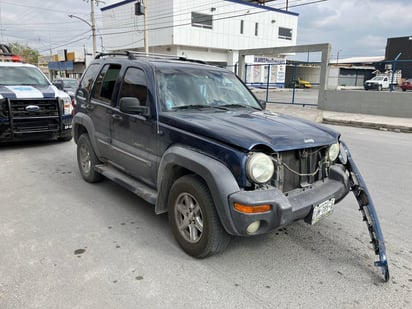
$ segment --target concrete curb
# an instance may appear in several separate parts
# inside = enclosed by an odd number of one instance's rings
[[[340,125],[357,127],[374,129],[386,131],[390,131],[406,133],[412,133],[412,127],[399,125],[395,125],[384,123],[379,123],[377,122],[375,123],[363,121],[347,120],[341,119],[337,119],[324,117],[321,122],[325,124]]]
[[[316,108],[287,105],[278,105],[272,104],[267,106],[267,109],[273,112],[289,115],[320,123],[336,125],[341,125],[389,131],[407,133],[412,133],[412,118],[404,118],[380,116],[372,115],[344,113],[320,110]]]

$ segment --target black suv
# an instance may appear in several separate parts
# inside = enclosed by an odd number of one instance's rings
[[[153,205],[157,214],[168,212],[169,221],[178,242],[185,252],[195,257],[205,257],[223,250],[227,245],[231,235],[250,236],[269,232],[301,219],[313,224],[332,211],[336,203],[352,189],[369,198],[355,166],[338,133],[321,125],[266,111],[264,103],[258,101],[236,75],[224,69],[187,60],[143,55],[128,52],[124,54],[100,55],[90,65],[84,74],[76,93],[76,107],[73,123],[73,134],[77,147],[78,166],[83,177],[87,182],[97,182],[104,176],[122,185]],[[384,251],[379,229],[378,241],[374,233],[373,238],[377,243],[379,253]],[[373,205],[362,202],[362,212],[368,206],[374,211]],[[365,218],[374,224],[370,214],[366,211]],[[382,263],[386,265],[386,256]]]

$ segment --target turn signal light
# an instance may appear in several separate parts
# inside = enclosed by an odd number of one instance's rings
[[[234,206],[235,209],[240,212],[245,213],[251,214],[252,213],[261,213],[270,211],[272,208],[270,204],[258,205],[257,206],[245,205],[239,203],[235,203]]]

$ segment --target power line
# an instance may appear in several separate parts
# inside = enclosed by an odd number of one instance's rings
[[[11,2],[2,0],[1,3],[7,6],[13,6],[19,8],[31,9],[26,11],[28,15],[19,16],[19,23],[14,24],[10,22],[2,23],[2,32],[6,32],[9,37],[16,37],[23,39],[22,35],[17,34],[27,31],[21,28],[29,25],[32,33],[32,37],[45,37],[47,31],[49,40],[51,34],[61,37],[62,32],[69,32],[58,27],[59,24],[65,28],[75,26],[79,26],[81,22],[73,22],[66,19],[67,13],[73,13],[66,10],[59,9],[63,1],[48,1],[43,0],[42,7],[27,4],[19,2]],[[219,13],[213,13],[213,21],[218,21],[250,15],[259,14],[259,7],[255,6],[246,7],[240,11],[231,10],[227,9],[233,6],[233,2],[216,0],[208,3],[199,4],[195,2],[191,5],[172,11],[166,7],[165,8],[156,10],[156,14],[151,14],[148,18],[148,30],[152,31],[170,28],[170,24],[178,19],[178,23],[171,27],[179,27],[186,26],[191,24],[191,18],[188,14],[193,11],[201,11],[210,10],[211,7],[215,8]],[[132,19],[130,15],[135,12],[128,12],[122,14],[118,13],[117,19],[130,20],[113,26],[99,27],[101,37],[121,34],[136,33],[136,31],[143,31],[143,22],[137,19]],[[58,22],[38,20],[43,16],[36,13],[40,8],[43,13],[50,15],[54,13],[60,14],[64,14],[64,18]],[[290,8],[326,1],[328,0],[288,0],[288,7]],[[60,48],[63,42],[67,42],[68,45],[86,39],[84,38],[78,39],[77,35],[75,39],[64,39],[50,43],[53,49]],[[265,6],[277,9],[282,9],[286,6],[286,1],[277,1]],[[27,20],[31,18],[30,14],[36,14],[37,22],[31,23],[21,23],[20,20]],[[85,13],[86,9],[81,11],[78,8],[74,14],[91,17]],[[101,22],[102,16],[96,18]],[[242,12],[247,12],[245,11],[249,10],[248,14]],[[79,2],[84,2],[80,0],[75,0]],[[262,10],[266,7],[262,5]],[[7,25],[7,29],[3,28]]]

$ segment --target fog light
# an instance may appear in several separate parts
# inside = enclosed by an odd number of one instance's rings
[[[259,229],[261,224],[260,221],[254,221],[256,222],[252,222],[247,228],[247,233],[249,234],[253,234]]]

